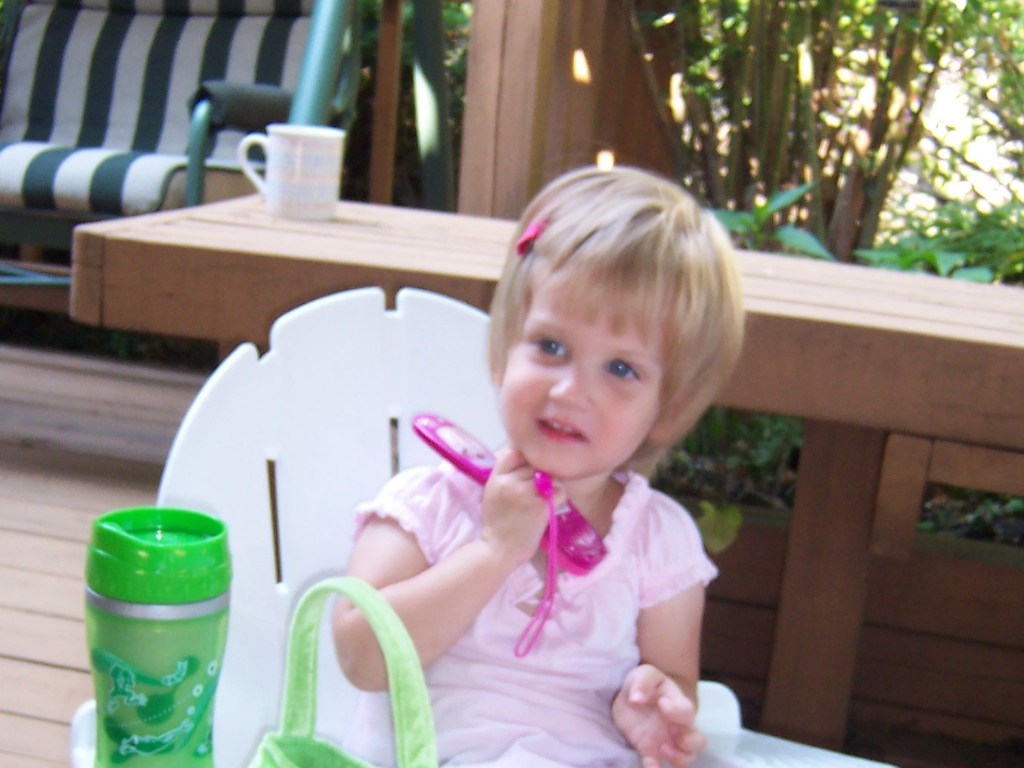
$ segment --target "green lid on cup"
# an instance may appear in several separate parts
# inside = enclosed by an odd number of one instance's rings
[[[120,601],[155,605],[192,603],[211,599],[227,592],[232,578],[226,526],[222,521],[198,512],[173,508],[141,507],[115,511],[102,515],[94,521],[86,562],[86,583],[94,593]]]

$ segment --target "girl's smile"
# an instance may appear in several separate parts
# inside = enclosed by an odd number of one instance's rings
[[[577,442],[585,442],[586,438],[581,432],[570,425],[547,419],[539,419],[537,423],[538,429],[549,439],[554,441]]]

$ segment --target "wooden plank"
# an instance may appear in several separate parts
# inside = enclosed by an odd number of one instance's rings
[[[15,307],[64,314],[68,313],[69,299],[69,285],[48,285],[44,284],[32,285],[5,284],[0,286],[0,306]],[[44,263],[44,253],[41,247],[29,244],[19,244],[19,259],[0,258],[0,268],[27,269],[44,276],[69,278],[71,274],[70,268],[62,265]]]
[[[2,504],[0,511],[0,529],[51,536],[84,543],[88,541],[91,530],[92,522],[100,512],[93,512],[76,509],[68,509],[64,506],[50,503],[36,503],[19,499],[8,498],[6,493],[0,493]]]
[[[868,711],[874,719],[905,727],[924,728],[968,738],[994,742],[1020,733],[1021,726],[1011,724],[1021,710],[1015,709],[1024,652],[1019,648],[1024,642],[1024,610],[1017,603],[1024,599],[1024,586],[1000,580],[999,573],[982,576],[985,569],[974,563],[914,554],[914,560],[937,560],[921,578],[908,584],[890,565],[899,565],[902,572],[913,568],[908,562],[876,559],[871,565],[874,577],[865,617],[864,637],[896,637],[899,641],[893,648],[873,642],[862,643],[858,651],[851,717],[863,718]],[[756,716],[760,709],[767,672],[766,656],[774,612],[709,597],[702,646],[702,676],[727,681]],[[997,713],[1003,724],[999,726],[975,713],[968,717],[964,697]],[[878,616],[879,590],[888,590],[893,604],[892,615]],[[960,633],[974,637],[950,651],[950,639],[939,634],[960,627]],[[989,696],[988,680],[1003,680],[1011,698]],[[917,606],[930,601],[933,624],[922,623],[915,614]],[[946,692],[939,697],[921,696],[922,701],[906,702],[917,691],[931,691],[933,685]],[[1024,570],[1003,569],[1002,574],[1024,579]],[[902,610],[907,616],[911,632],[901,630]],[[969,604],[972,593],[994,598]],[[958,586],[960,595],[951,596],[946,584]],[[747,727],[758,727],[757,719],[746,719]],[[900,681],[889,693],[889,678]],[[1011,641],[1018,650],[996,645]],[[876,688],[870,689],[863,681],[866,676]],[[895,622],[886,626],[877,626],[882,621]],[[897,705],[892,703],[896,696],[903,696]],[[1015,682],[1004,681],[1012,674]],[[939,701],[949,709],[941,711]],[[764,611],[759,619],[756,610]]]
[[[602,56],[595,86],[597,93],[592,134],[596,143],[602,145],[593,149],[612,149],[618,164],[638,164],[633,150],[636,140],[633,129],[640,117],[631,109],[633,93],[636,89],[643,88],[642,81],[628,81],[633,69],[627,63],[633,53],[626,37],[628,33],[628,20],[623,18],[623,3],[612,3],[605,6],[606,21],[602,43]],[[587,162],[594,162],[593,155]]]
[[[767,608],[748,606],[711,599],[706,605],[702,637],[702,668],[713,677],[724,674],[762,681],[766,679],[772,645],[772,636],[776,612]]]
[[[181,419],[206,377],[202,375],[102,360],[83,355],[47,352],[0,345],[0,440],[21,442],[163,464]]]
[[[1024,648],[1024,568],[999,565],[917,551],[910,560],[874,559],[868,573],[868,598],[864,620],[874,625],[1015,648]]]
[[[478,307],[489,307],[494,283],[484,280],[462,280],[442,274],[425,274],[407,278],[391,270],[307,261],[290,262],[271,256],[263,257],[244,254],[222,254],[213,262],[207,252],[197,249],[184,252],[173,246],[153,247],[154,258],[141,264],[134,256],[132,245],[111,242],[108,249],[108,260],[111,265],[106,315],[112,325],[153,331],[173,325],[175,335],[205,338],[216,336],[232,345],[255,339],[265,347],[271,325],[280,315],[311,300],[338,291],[367,286],[381,286],[391,298],[402,287],[410,286],[446,294]],[[129,285],[149,285],[142,295],[135,291],[134,297],[118,288]],[[161,288],[171,280],[183,287],[180,293],[170,294]],[[334,243],[333,249],[343,250],[342,244]]]
[[[103,323],[102,307],[103,303],[103,256],[105,244],[103,230],[98,230],[77,228],[73,231],[72,258],[72,280],[68,302],[69,314],[72,319],[85,324],[97,326]]]
[[[649,141],[654,107],[646,90],[636,88],[639,59],[630,42],[625,18],[619,5],[591,0],[558,3],[555,10],[543,8],[544,1],[481,4],[474,12],[468,74],[459,211],[514,218],[542,184],[566,169],[592,164],[599,148],[612,148],[623,161],[667,171],[671,165],[661,141]],[[572,78],[572,56],[584,54],[590,66],[590,83]],[[635,124],[638,114],[644,121],[641,129]],[[643,162],[651,157],[655,165]]]
[[[85,555],[85,547],[82,543],[11,531],[0,531],[0,566],[37,573],[70,578],[82,578],[84,573]]]
[[[455,225],[462,217],[435,218],[408,209],[392,208],[398,212],[385,221],[365,216],[370,210],[357,204],[338,203],[344,217],[327,222],[275,219],[248,197],[250,208],[238,210],[225,209],[219,217],[203,212],[170,221],[151,221],[128,233],[116,233],[108,237],[106,285],[121,272],[122,262],[110,262],[114,243],[137,249],[144,242],[159,256],[162,245],[176,250],[179,257],[191,249],[208,250],[214,259],[241,253],[250,257],[269,256],[294,267],[296,262],[311,261],[348,268],[363,267],[383,272],[395,270],[494,282],[503,264],[513,226],[510,222],[483,220],[467,221],[465,227]],[[172,285],[172,293],[180,291],[182,283],[196,278],[192,272],[185,272]]]
[[[891,275],[881,270],[872,270],[846,265],[831,273],[831,284],[827,284],[830,272],[810,270],[797,259],[740,254],[744,277],[744,294],[748,311],[755,317],[770,316],[778,320],[797,319],[812,321],[820,326],[804,331],[823,334],[816,341],[823,344],[831,341],[826,336],[830,325],[846,325],[847,340],[862,347],[876,338],[885,339],[885,334],[873,335],[872,329],[899,335],[921,334],[923,341],[941,348],[946,340],[955,339],[976,344],[1003,345],[1018,352],[1024,344],[1019,328],[1024,321],[1024,311],[1017,290],[1002,286],[972,286],[961,292],[942,279],[918,275]],[[1002,365],[995,363],[990,372],[991,383],[1001,388]],[[984,398],[991,385],[982,380],[977,390]],[[1007,401],[1010,414],[1020,399],[1019,395]],[[949,356],[943,366],[956,365],[956,357]],[[966,368],[949,371],[950,375],[960,375]],[[995,287],[996,291],[988,292],[974,290]],[[764,269],[769,271],[767,278],[759,276]],[[917,278],[908,283],[906,277]]]
[[[580,44],[581,0],[563,0],[562,11],[558,17],[553,53],[554,59],[552,74],[545,142],[545,163],[550,163],[552,158],[560,165],[568,150],[568,146],[572,138],[565,128],[573,111],[573,98],[579,85],[574,79],[573,66],[574,51],[578,49],[583,54]],[[599,10],[603,7],[603,2],[598,2]]]
[[[553,54],[554,60],[545,145],[544,169],[548,178],[561,171],[593,163],[598,149],[595,138],[599,85],[605,77],[604,39],[608,16],[608,0],[575,0],[561,5]]]
[[[604,70],[597,118],[598,126],[597,135],[614,150],[617,163],[637,165],[662,170],[670,170],[663,167],[648,165],[644,162],[642,144],[657,144],[661,138],[657,130],[652,131],[648,113],[650,109],[647,90],[637,59],[639,53],[634,49],[629,28],[630,20],[624,16],[624,3],[614,3],[608,8],[611,22],[606,29],[607,62],[617,62],[612,71]]]
[[[565,137],[565,149],[560,158],[560,171],[585,165],[593,165],[600,147],[596,139],[598,102],[600,97],[599,82],[604,79],[609,66],[615,67],[620,61],[609,62],[605,48],[606,31],[613,18],[608,0],[586,0],[583,4],[578,37],[571,52],[572,60],[578,55],[574,51],[580,50],[590,70],[590,81],[578,80],[573,71],[571,100],[572,108],[564,125]],[[544,162],[551,169],[548,173],[549,179],[555,176],[552,159],[549,155]]]
[[[997,493],[1024,496],[1024,452],[1010,452],[969,445],[952,443],[947,441],[937,441],[933,453],[928,479],[934,482],[953,486],[977,489]]]
[[[911,555],[920,515],[933,441],[901,434],[891,434],[887,437],[875,508],[871,537],[870,552],[875,555],[906,559]]]
[[[907,335],[915,334],[941,340],[955,340],[979,343],[1004,344],[1020,350],[1020,335],[1007,320],[1013,317],[990,311],[966,309],[948,309],[928,303],[906,303],[899,312],[885,311],[886,307],[866,303],[870,294],[818,289],[814,285],[801,286],[799,292],[792,280],[769,287],[777,291],[758,294],[756,285],[745,296],[746,309],[754,314],[800,319],[825,324],[842,324],[859,331],[878,330]],[[827,304],[830,293],[835,300]]]
[[[814,304],[813,291],[809,292],[801,286],[818,286],[846,304],[851,296],[867,297],[866,292],[875,298],[870,305],[873,312],[881,310],[887,314],[900,315],[933,305],[955,310],[971,309],[1019,319],[1024,312],[1015,286],[972,284],[925,274],[885,270],[850,264],[839,264],[754,251],[740,251],[746,285],[754,295],[760,294],[759,285],[768,287],[767,296],[775,291],[770,287],[781,281],[792,284],[799,293]]]
[[[745,518],[737,538],[729,548],[713,557],[719,569],[719,576],[709,585],[708,598],[726,600],[766,607],[776,607],[778,600],[784,563],[787,535],[787,531],[781,528],[767,527],[750,522],[751,512],[745,512]]]
[[[144,419],[157,423],[177,424],[207,378],[206,374],[185,372],[145,365],[121,363],[74,353],[59,353],[0,345],[0,391],[5,400],[55,407],[76,408],[115,420],[130,418]]]
[[[89,672],[89,663],[83,622],[69,619],[0,607],[0,623],[5,629],[0,635],[0,656],[22,661],[38,663]]]
[[[496,279],[511,233],[511,224],[460,216],[424,215],[414,218],[401,208],[385,222],[376,208],[340,203],[338,222],[317,225],[274,219],[245,199],[241,204],[207,206],[182,215],[181,221],[146,217],[129,231],[121,230],[109,236],[150,243],[177,243],[184,247],[208,247],[226,251],[238,247],[239,235],[232,224],[253,230],[246,247],[268,255],[279,254],[281,258],[352,259],[360,265],[384,265],[392,269],[471,270],[467,275]],[[949,286],[954,282],[920,275],[899,275],[848,265],[822,264],[787,257],[740,253],[745,279],[745,294],[756,312],[759,301],[785,304],[782,309],[766,304],[765,310],[827,322],[833,321],[906,332],[908,322],[928,323],[929,333],[943,335],[969,325],[968,339],[988,329],[999,334],[989,340],[1003,340],[1020,349],[1019,322],[1024,320],[1017,289],[998,286]],[[397,256],[380,249],[388,237],[400,237],[401,246]],[[485,226],[496,236],[465,249],[461,245],[477,237]],[[351,240],[353,253],[339,256],[336,239]],[[359,256],[368,247],[373,249],[369,258]],[[281,245],[287,245],[289,253],[282,255]]]
[[[4,408],[0,416],[0,440],[19,440],[35,445],[71,451],[78,451],[162,464],[169,453],[177,424],[154,422],[128,413],[124,419],[112,419],[102,414],[86,412],[74,407],[56,409],[41,405],[18,403]]]
[[[925,552],[920,550],[921,542],[935,537],[930,534],[920,534],[918,548],[908,560],[873,558],[869,564],[864,622],[877,626],[1017,648],[1024,647],[1024,567],[998,564],[996,557],[1004,549],[1015,555],[1013,547],[971,542],[973,549],[988,553],[988,561]],[[773,608],[778,604],[778,587],[786,545],[786,531],[745,521],[734,545],[714,557],[721,574],[708,588],[709,601]]]
[[[495,160],[497,144],[498,107],[502,74],[501,65],[505,23],[510,0],[493,0],[474,5],[467,65],[466,93],[463,120],[463,135],[461,148],[458,209],[459,213],[486,216],[492,214],[494,202]]]
[[[83,621],[84,616],[84,591],[82,573],[76,577],[58,576],[0,566],[0,607]]]
[[[966,542],[981,554],[975,559],[926,552],[921,550],[922,542],[934,539],[933,534],[920,534],[916,551],[909,560],[896,561],[875,557],[870,561],[864,621],[874,625],[1020,648],[1024,640],[1024,566],[999,563],[1004,550],[1016,555],[1014,548],[976,542]],[[773,608],[778,604],[778,591],[786,545],[787,531],[745,520],[735,543],[714,558],[720,569],[719,577],[709,585],[708,599]]]
[[[1024,386],[1024,355],[1011,347],[951,340],[891,331],[870,331],[854,326],[816,322],[752,313],[748,317],[743,354],[732,377],[715,401],[719,404],[763,412],[773,412],[924,436],[931,436],[1024,450]],[[964,392],[970,392],[970,408],[964,407]]]
[[[49,764],[67,766],[69,761],[70,725],[56,723],[29,717],[0,712],[0,741],[4,766],[12,765],[37,766]],[[10,762],[7,761],[7,755],[11,756]]]
[[[374,203],[387,204],[392,203],[399,95],[402,37],[402,0],[384,0],[381,4],[374,91],[372,132],[369,180],[369,200]]]
[[[854,693],[863,698],[905,707],[1024,728],[1024,650],[1003,648],[926,635],[894,631],[868,626],[863,630]]]
[[[508,5],[504,44],[501,52],[503,73],[500,83],[500,100],[498,104],[497,143],[495,156],[494,203],[489,215],[516,219],[524,207],[551,174],[543,167],[547,122],[554,62],[554,49],[560,8],[557,0],[516,0]]]
[[[933,730],[966,738],[993,742],[1021,734],[1024,709],[1019,706],[1024,653],[976,643],[951,644],[948,639],[869,626],[865,628],[856,668],[857,672],[851,716],[862,719],[869,710],[872,718],[904,727],[935,723]],[[722,680],[731,686],[743,702],[760,705],[766,673],[773,612],[762,609],[760,618],[749,607],[709,600],[702,646],[702,678]],[[758,722],[746,719],[746,727],[758,727]]]
[[[933,332],[952,334],[951,338],[974,338],[955,334],[964,327],[975,328],[983,334],[987,329],[1001,329],[1010,345],[1020,348],[1021,340],[1012,336],[1015,323],[1024,315],[1011,294],[1020,289],[994,285],[974,285],[969,288],[994,288],[984,302],[985,292],[950,290],[950,281],[928,275],[916,275],[918,282],[908,285],[901,281],[888,281],[886,270],[874,270],[874,274],[863,275],[869,269],[852,265],[829,264],[839,269],[825,272],[811,270],[788,263],[793,258],[741,252],[739,257],[744,273],[744,294],[756,308],[761,301],[773,301],[788,305],[791,316],[807,315],[826,321],[832,319],[898,330],[908,322],[928,323]]]
[[[353,259],[358,265],[436,271],[469,270],[468,277],[496,279],[511,235],[511,224],[472,217],[434,214],[340,203],[338,221],[313,224],[272,218],[249,198],[183,212],[177,220],[155,215],[141,217],[131,226],[104,233],[110,238],[230,251],[239,247],[239,226],[251,232],[240,235],[252,252],[285,258],[312,258],[338,262]],[[940,336],[961,333],[953,338],[981,338],[1021,348],[1020,323],[1024,318],[1017,289],[1004,286],[961,285],[956,282],[920,275],[906,275],[848,265],[827,264],[765,254],[740,253],[745,293],[754,312],[770,311],[791,317],[806,317],[825,323],[832,321],[905,332],[914,321],[927,333]],[[396,256],[382,247],[389,237],[398,237],[401,245]],[[352,253],[339,254],[338,239],[350,242]],[[495,235],[484,242],[473,242],[486,227]],[[383,218],[381,210],[395,212]],[[986,329],[998,335],[986,336]]]
[[[460,279],[496,281],[511,237],[512,223],[398,209],[386,222],[375,216],[376,210],[356,204],[339,204],[339,220],[332,222],[302,222],[273,218],[245,198],[249,209],[225,204],[197,210],[176,220],[151,219],[130,230],[112,233],[110,239],[145,244],[271,256],[284,260],[299,259],[391,269],[457,275]],[[904,295],[909,290],[890,295],[888,275],[879,269],[855,291],[843,285],[850,276],[871,270],[849,265],[828,264],[839,271],[820,273],[795,268],[789,263],[802,261],[791,257],[739,254],[744,273],[744,296],[751,312],[804,319],[823,324],[834,323],[905,334],[909,332],[938,337],[1004,343],[1019,349],[1024,343],[1018,330],[1024,314],[1016,305],[1003,306],[1001,297],[1019,290],[995,286],[973,286],[993,289],[989,306],[948,305],[940,300],[943,280],[920,274],[915,296]],[[762,260],[774,265],[772,279],[759,279],[755,270],[764,268]],[[206,272],[216,272],[216,262],[208,263]],[[929,299],[934,284],[937,299]]]
[[[1017,727],[937,713],[927,709],[914,710],[858,698],[854,698],[851,708],[851,717],[861,722],[879,723],[924,734],[944,734],[954,738],[994,745],[1005,745],[1024,739],[1024,729]],[[992,763],[975,761],[966,762],[962,765],[994,767],[998,766],[1017,767],[1019,762]],[[948,754],[944,754],[940,759],[939,765],[947,764]],[[921,765],[919,756],[917,762],[900,764],[909,765]]]
[[[574,0],[543,9],[543,0],[529,2],[480,4],[475,10],[469,58],[459,211],[514,218],[543,183],[567,169],[593,163],[598,149],[613,149],[622,161],[668,172],[672,163],[661,141],[649,95],[640,78],[638,54],[629,43],[627,26],[619,5],[595,0]],[[590,83],[579,82],[572,77],[573,56],[582,53],[590,65]]]
[[[67,764],[67,755],[64,760],[56,761],[47,760],[21,755],[15,755],[6,751],[0,745],[0,764],[7,768],[66,768]]]
[[[764,730],[786,737],[831,748],[840,747],[845,730],[859,633],[864,608],[871,515],[884,443],[883,432],[831,423],[808,421],[805,425],[798,483],[790,532],[762,722]]]
[[[73,715],[79,705],[95,696],[91,673],[86,671],[72,670],[31,663],[0,657],[0,679],[4,679],[4,685],[0,687],[0,712],[26,716],[63,724],[70,723]]]
[[[135,217],[128,229],[94,226],[109,240],[104,257],[104,325],[174,335],[234,342],[243,340],[264,341],[267,322],[300,303],[336,290],[376,284],[391,290],[408,285],[451,294],[479,306],[487,306],[511,236],[512,222],[339,202],[339,219],[316,226],[270,216],[254,196],[178,212],[176,218],[158,214]],[[409,280],[409,270],[424,272],[422,281]],[[239,338],[238,326],[258,330]],[[272,256],[267,263],[246,254]],[[256,314],[257,322],[250,316],[236,323],[238,316]],[[268,263],[284,262],[268,271]],[[456,276],[468,271],[468,281]]]
[[[607,64],[602,70],[594,135],[595,143],[614,149],[617,163],[647,168],[672,177],[676,175],[671,153],[664,140],[664,132],[659,122],[658,112],[662,107],[653,100],[646,78],[642,56],[652,53],[649,49],[639,50],[630,29],[631,21],[627,14],[625,3],[610,3],[605,23],[604,60]],[[654,57],[662,53],[667,59],[672,54],[666,50],[653,52]]]
[[[161,468],[155,465],[109,458],[0,443],[0,529],[57,536],[76,541],[86,541],[82,528],[91,516],[114,509],[153,504]]]
[[[1024,569],[1024,548],[995,542],[982,541],[960,537],[947,532],[937,532],[933,534],[925,533],[915,538],[915,552],[920,553],[962,559],[999,567],[1007,567],[1017,569]]]

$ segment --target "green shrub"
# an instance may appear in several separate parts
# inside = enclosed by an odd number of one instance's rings
[[[891,238],[889,244],[875,249],[855,251],[857,256],[864,263],[907,271],[925,271],[956,278],[1021,285],[1024,281],[1024,203],[1011,203],[987,212],[972,205],[948,203],[931,214],[909,222],[905,233]]]
[[[708,410],[690,433],[668,453],[652,479],[654,485],[676,497],[686,496],[704,498],[716,504],[739,504],[772,508],[788,508],[792,505],[796,476],[795,471],[802,439],[802,420],[792,417],[740,411],[714,405]]]

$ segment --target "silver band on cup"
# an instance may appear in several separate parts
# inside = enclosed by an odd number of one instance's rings
[[[86,587],[86,603],[92,607],[109,614],[132,618],[151,620],[177,620],[197,618],[213,614],[227,608],[229,604],[229,592],[227,591],[216,597],[203,601],[180,604],[145,604],[123,601],[103,596]]]

